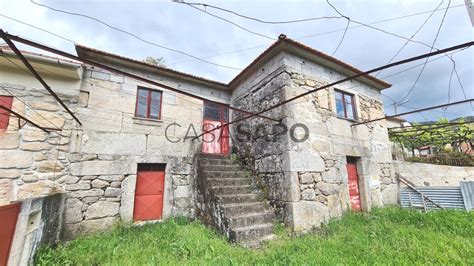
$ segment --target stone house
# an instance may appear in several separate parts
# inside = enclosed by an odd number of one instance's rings
[[[370,211],[371,207],[397,203],[398,191],[391,163],[390,143],[384,121],[358,126],[350,126],[356,121],[363,121],[384,115],[380,91],[391,85],[370,76],[364,76],[264,113],[275,120],[254,117],[193,139],[203,132],[245,115],[222,105],[227,105],[251,112],[257,112],[303,92],[360,72],[356,68],[318,51],[282,36],[228,84],[218,82],[82,46],[76,46],[77,56],[101,63],[222,104],[202,101],[162,87],[154,86],[89,65],[27,54],[54,89],[82,121],[81,127],[27,74],[23,73],[1,58],[0,85],[14,94],[12,108],[43,124],[63,130],[46,134],[11,117],[7,128],[0,133],[0,181],[9,185],[1,190],[3,201],[8,202],[43,193],[66,192],[67,196],[64,217],[65,238],[108,228],[118,221],[137,222],[180,216],[196,217],[217,228],[232,240],[248,244],[272,237],[273,219],[281,220],[295,231],[306,231],[350,210]],[[7,49],[3,54],[11,60],[17,60]],[[2,98],[11,96],[1,91]]]

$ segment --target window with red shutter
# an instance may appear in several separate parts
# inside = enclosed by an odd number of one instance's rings
[[[1,109],[0,110],[0,130],[3,129],[7,129],[9,122],[10,114],[8,111]],[[1,96],[0,94],[0,105],[10,109],[12,108],[13,97],[9,96]]]

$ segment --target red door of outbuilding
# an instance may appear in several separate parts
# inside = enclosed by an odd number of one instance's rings
[[[203,140],[202,153],[221,154],[225,155],[229,154],[229,133],[228,126],[225,126],[203,135]],[[203,125],[203,132],[205,132],[221,126],[229,122],[229,112],[227,107],[213,103],[208,102],[204,102]]]
[[[134,221],[138,221],[157,220],[162,218],[164,190],[165,174],[164,166],[152,164],[148,165],[139,165],[136,183],[134,207]]]
[[[354,211],[360,211],[361,209],[360,193],[359,188],[359,180],[357,171],[356,160],[355,158],[347,158],[347,166],[346,164],[348,175],[348,183],[350,200],[351,208]]]
[[[0,206],[0,265],[7,265],[9,257],[10,250],[16,227],[18,217],[21,207],[21,203],[17,203],[13,204],[4,206]]]

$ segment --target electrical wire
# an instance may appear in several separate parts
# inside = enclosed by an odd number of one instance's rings
[[[431,53],[433,50],[435,45],[442,27],[444,23],[448,10],[449,7],[451,3],[451,0],[449,0],[448,3],[447,8],[444,13],[441,21],[434,39],[431,46],[430,51]],[[401,102],[407,99],[411,93],[412,93],[426,66],[426,62],[430,59],[429,58],[428,56],[425,60],[425,64],[422,67],[418,75],[413,84],[407,93],[400,101]]]
[[[179,0],[173,0],[173,2],[190,5],[194,5],[203,6],[204,8],[209,7],[226,12],[231,13],[237,16],[247,19],[256,21],[265,24],[287,24],[296,23],[326,19],[338,19],[342,17],[338,16],[328,16],[314,17],[301,19],[282,21],[273,21],[263,20],[244,15],[241,14],[234,11],[222,8],[212,5],[203,3],[187,2]]]
[[[51,7],[47,5],[38,3],[33,0],[29,1],[34,4],[48,9],[53,11],[89,19],[101,24],[112,29],[122,33],[133,37],[141,41],[150,45],[154,46],[173,52],[185,55],[199,61],[216,66],[234,70],[242,70],[239,68],[233,67],[220,64],[216,63],[203,59],[202,59],[187,52],[182,51],[162,45],[145,39],[141,37],[136,34],[119,28],[105,22],[97,18],[90,16],[78,13],[63,10]]]
[[[51,124],[55,129],[60,130],[54,123],[42,115],[33,108],[28,104],[21,99],[10,92],[10,91],[3,87],[1,87],[1,88],[15,98],[21,102],[31,110],[38,114],[41,117]],[[32,74],[19,66],[14,62],[7,57],[6,56],[5,54],[0,52],[0,56],[1,56],[7,60],[8,62],[24,72],[28,75],[30,75]]]
[[[442,0],[437,6],[429,15],[416,31],[412,35],[409,39],[411,40],[417,35],[430,19],[436,12],[441,6],[443,4],[444,0]],[[407,40],[402,46],[391,58],[387,63],[388,64],[392,62],[402,51],[402,50],[411,42]],[[376,77],[384,71],[382,69],[381,71],[375,74],[374,76]]]

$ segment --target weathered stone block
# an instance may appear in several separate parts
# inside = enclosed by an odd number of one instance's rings
[[[43,161],[38,164],[38,171],[41,172],[61,172],[64,168],[64,167],[60,161]]]
[[[38,177],[37,175],[29,174],[27,175],[23,175],[22,177],[22,181],[26,183],[30,183],[38,181]]]
[[[81,148],[82,152],[87,153],[108,154],[119,155],[117,154],[130,155],[140,155],[144,153],[146,148],[146,136],[143,134],[135,134],[113,133],[106,132],[88,131],[86,136],[85,134],[83,138],[83,143]]]
[[[82,221],[83,217],[82,212],[83,203],[78,199],[74,198],[69,198],[66,200],[65,213],[65,223],[76,223]]]
[[[60,115],[56,113],[48,111],[37,110],[36,112],[32,113],[31,117],[29,118],[33,121],[40,121],[47,120],[49,124],[53,124],[55,128],[61,128],[64,126],[65,122],[65,118],[64,118]]]
[[[7,149],[14,149],[18,148],[19,144],[19,134],[15,132],[16,133],[8,133],[0,134],[0,150]]]
[[[103,201],[99,201],[97,202],[92,204],[87,208],[86,215],[86,219],[93,219],[106,217],[110,216],[114,216],[118,214],[120,204],[115,202]]]
[[[399,189],[398,184],[390,184],[385,187],[385,189],[383,189],[381,193],[383,205],[394,205],[398,204],[398,195]]]
[[[104,192],[103,190],[99,189],[92,189],[88,190],[84,190],[69,192],[68,196],[69,195],[71,197],[78,198],[91,197],[102,196]]]
[[[302,196],[302,200],[304,200],[313,201],[315,198],[316,194],[314,189],[306,189],[302,191],[301,196]]]
[[[119,174],[136,174],[136,165],[132,165],[132,163],[128,161],[84,161],[82,162],[71,163],[71,174],[76,175],[98,175]]]
[[[318,182],[316,186],[320,191],[323,195],[330,195],[335,194],[339,192],[339,185],[335,184],[328,183],[321,181],[322,182]]]
[[[33,102],[29,102],[30,107],[31,107],[36,110],[54,111],[58,111],[60,108],[59,104],[54,103],[50,103],[42,101],[43,102],[31,101]]]
[[[119,197],[121,194],[121,190],[122,189],[118,188],[107,187],[104,194],[105,197]]]
[[[17,198],[18,200],[22,200],[27,198],[38,197],[42,197],[55,194],[64,192],[64,188],[59,184],[53,181],[49,180],[40,180],[33,183],[27,184],[22,185],[19,189],[18,191]]]
[[[175,198],[189,198],[191,195],[191,187],[189,186],[179,186],[174,190],[174,194]]]
[[[190,181],[189,180],[189,176],[187,175],[172,175],[173,185],[176,186],[182,186],[189,185]]]
[[[18,178],[22,175],[22,171],[13,169],[0,169],[0,179],[5,179],[3,178],[9,179],[13,179]]]
[[[25,142],[20,145],[20,149],[22,150],[29,151],[38,151],[47,150],[51,149],[51,145],[47,144],[49,143],[41,142]]]
[[[317,172],[320,171],[324,171],[325,167],[323,158],[318,154],[314,151],[306,150],[301,150],[299,151],[290,151],[284,154],[283,164],[282,167],[284,171],[301,171],[299,172],[313,171]]]
[[[286,204],[285,211],[285,224],[289,225],[294,231],[304,231],[312,229],[312,228],[321,226],[321,224],[327,222],[329,218],[329,210],[327,206],[323,204],[318,202],[304,201],[298,202],[291,202]]]
[[[0,168],[27,168],[31,166],[33,162],[32,155],[32,153],[18,150],[3,150],[0,154]]]
[[[300,183],[303,184],[312,184],[314,181],[313,177],[311,173],[304,173],[300,175]]]
[[[87,190],[91,188],[91,185],[89,181],[80,181],[80,182],[73,184],[67,184],[66,186],[66,190],[68,191],[83,190]]]
[[[109,185],[109,183],[105,181],[98,179],[94,179],[96,180],[92,180],[91,184],[92,188],[103,188]]]

